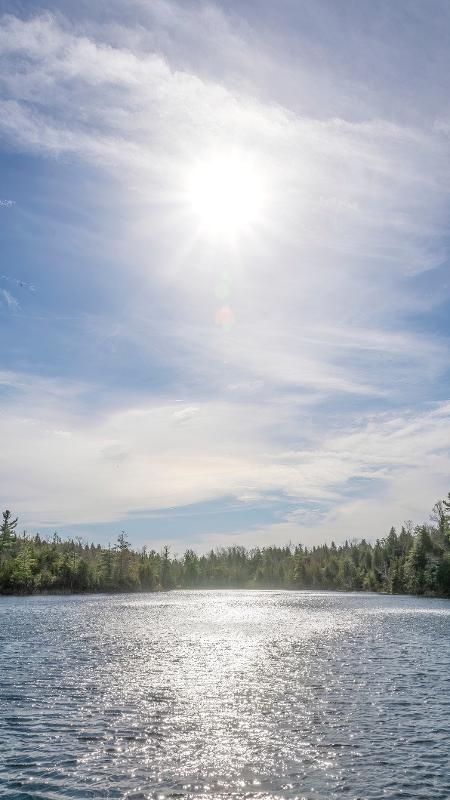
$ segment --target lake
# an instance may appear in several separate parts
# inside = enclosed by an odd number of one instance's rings
[[[166,594],[0,598],[0,797],[16,800],[34,799],[143,798],[302,798],[324,800],[335,798],[414,798],[450,800],[450,600],[313,592],[211,591],[176,591]]]

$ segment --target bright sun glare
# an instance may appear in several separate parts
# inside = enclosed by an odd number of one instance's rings
[[[213,234],[235,234],[257,223],[260,218],[264,201],[264,190],[262,178],[257,169],[244,158],[233,155],[215,157],[198,164],[191,172],[188,183],[188,202],[200,222],[202,229]]]

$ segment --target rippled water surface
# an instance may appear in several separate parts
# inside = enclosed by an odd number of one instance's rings
[[[414,798],[450,800],[450,601],[364,595],[280,592],[173,592],[168,594],[67,597],[0,598],[0,796],[11,800],[77,798],[281,798]]]

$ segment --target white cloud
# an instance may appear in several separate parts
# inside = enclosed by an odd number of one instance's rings
[[[449,473],[450,408],[444,405],[421,413],[398,416],[383,414],[334,434],[311,430],[301,449],[281,451],[279,441],[297,420],[293,408],[278,414],[279,431],[273,428],[272,408],[212,401],[179,408],[163,397],[157,402],[102,414],[94,420],[81,419],[76,410],[70,411],[70,394],[50,385],[39,409],[27,414],[27,398],[35,393],[32,379],[24,386],[20,377],[8,383],[16,386],[16,395],[4,407],[0,428],[3,445],[0,455],[0,468],[3,475],[2,502],[19,510],[24,523],[50,526],[119,519],[134,511],[145,512],[203,502],[229,496],[242,502],[289,498],[290,504],[299,503],[299,512],[292,511],[277,525],[268,527],[262,538],[273,541],[287,537],[310,541],[317,536],[319,522],[321,536],[338,538],[353,535],[374,536],[389,516],[422,516],[445,490],[445,478]],[[366,481],[366,499],[355,496],[355,481]],[[242,534],[242,541],[255,541],[256,531]],[[179,426],[179,414],[185,411],[184,424]]]
[[[442,475],[448,474],[449,409],[410,412],[430,396],[449,359],[446,341],[411,329],[406,316],[414,311],[428,311],[443,297],[440,285],[424,288],[415,279],[444,263],[449,194],[447,176],[448,143],[443,124],[414,124],[380,116],[379,107],[362,98],[355,116],[341,117],[324,100],[340,90],[334,74],[313,74],[273,52],[274,40],[252,42],[253,33],[244,21],[232,25],[225,14],[210,6],[188,8],[160,0],[139,9],[153,19],[150,27],[71,23],[47,14],[24,20],[7,15],[0,31],[0,132],[10,147],[97,168],[121,204],[116,235],[103,243],[105,255],[125,263],[131,286],[122,320],[92,320],[92,345],[108,340],[131,342],[142,358],[160,351],[177,375],[173,393],[190,399],[180,405],[163,393],[123,405],[117,386],[111,390],[111,404],[86,419],[77,405],[88,387],[4,374],[3,384],[21,393],[13,409],[6,401],[1,429],[9,459],[3,463],[5,500],[34,523],[64,524],[118,519],[127,513],[205,501],[229,495],[239,498],[288,497],[299,503],[314,500],[322,510],[316,520],[302,510],[270,527],[241,536],[275,539],[354,535],[361,525],[373,535],[393,507],[394,516],[409,507],[420,515],[443,489]],[[214,149],[249,152],[270,186],[263,225],[225,246],[197,235],[183,192],[188,167]],[[285,90],[281,104],[272,75],[294,75],[304,106]],[[234,322],[226,331],[215,324],[225,287]],[[162,295],[171,311],[163,321],[151,319]],[[353,421],[351,407],[327,413],[323,405],[358,402]],[[350,496],[354,480],[364,481],[366,499]],[[3,300],[12,307],[15,298],[2,289]]]
[[[4,289],[0,289],[0,297],[4,305],[5,305],[10,309],[17,309],[19,305],[17,300],[9,291]]]
[[[173,419],[180,423],[184,423],[192,420],[194,416],[198,413],[199,409],[194,406],[189,406],[173,412]]]

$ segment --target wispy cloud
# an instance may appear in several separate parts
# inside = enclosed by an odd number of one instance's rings
[[[34,284],[6,275],[0,275],[0,280],[6,281],[13,284],[18,287],[27,289],[32,292],[35,292],[36,289]]]
[[[5,305],[10,309],[17,309],[19,306],[17,299],[8,291],[4,289],[0,289],[0,298],[3,304]]]
[[[0,34],[0,134],[8,149],[50,161],[53,168],[75,167],[95,177],[96,191],[110,200],[107,234],[102,234],[97,209],[79,221],[73,209],[45,228],[64,254],[69,223],[71,247],[76,251],[80,293],[99,297],[99,307],[78,318],[89,346],[115,365],[99,389],[86,382],[79,362],[67,392],[60,378],[11,377],[4,404],[4,437],[16,454],[5,463],[5,500],[23,509],[30,521],[55,524],[119,519],[127,514],[232,497],[238,502],[286,499],[286,510],[278,522],[238,536],[265,540],[355,534],[362,519],[373,534],[389,503],[395,515],[409,506],[419,514],[441,492],[448,466],[449,417],[444,403],[449,331],[437,320],[450,288],[442,276],[447,260],[448,178],[448,133],[442,108],[438,119],[423,87],[416,90],[424,114],[407,113],[400,100],[405,88],[388,79],[398,57],[377,38],[373,48],[382,55],[384,84],[356,77],[359,50],[355,43],[336,52],[315,39],[322,25],[340,43],[339,17],[324,3],[298,31],[302,47],[281,48],[276,27],[252,25],[241,9],[225,11],[214,5],[191,6],[160,0],[151,4],[133,3],[125,21],[114,2],[109,23],[75,15],[3,16]],[[186,201],[186,177],[192,165],[215,151],[243,153],[260,172],[267,190],[262,221],[237,239],[224,244],[200,235]],[[53,285],[52,306],[41,317],[64,319]],[[95,274],[99,252],[109,268],[103,288]],[[1,289],[2,301],[12,310],[18,303],[9,291]],[[406,65],[411,57],[403,41],[395,52]],[[33,284],[2,276],[16,285],[34,291]],[[44,393],[30,403],[36,381]],[[89,247],[83,244],[91,229],[97,238]],[[226,325],[220,324],[223,305],[229,309]],[[34,454],[46,452],[45,464]],[[287,24],[282,35],[292,41]]]
[[[21,507],[25,518],[35,523],[66,524],[120,519],[134,511],[146,512],[214,500],[226,496],[243,503],[288,498],[291,509],[281,526],[289,526],[299,540],[317,533],[319,523],[329,537],[334,521],[344,518],[350,508],[392,504],[394,517],[397,509],[413,511],[433,502],[435,494],[443,491],[450,464],[447,442],[450,435],[450,409],[447,403],[422,413],[380,414],[338,431],[308,430],[300,449],[280,450],[280,442],[294,424],[299,429],[298,413],[293,408],[276,415],[280,430],[274,430],[271,408],[210,401],[182,407],[165,399],[80,421],[75,401],[82,387],[71,388],[28,378],[24,385],[23,376],[5,375],[3,382],[15,391],[4,404],[0,427],[4,446],[0,460],[4,478],[3,498]],[[40,403],[30,410],[27,398],[36,395],[36,385],[44,388]],[[359,501],[356,482],[365,482],[366,500]],[[316,519],[304,514],[304,504],[315,504]],[[372,533],[375,525],[368,521],[368,528]],[[291,508],[299,503],[299,512]]]

